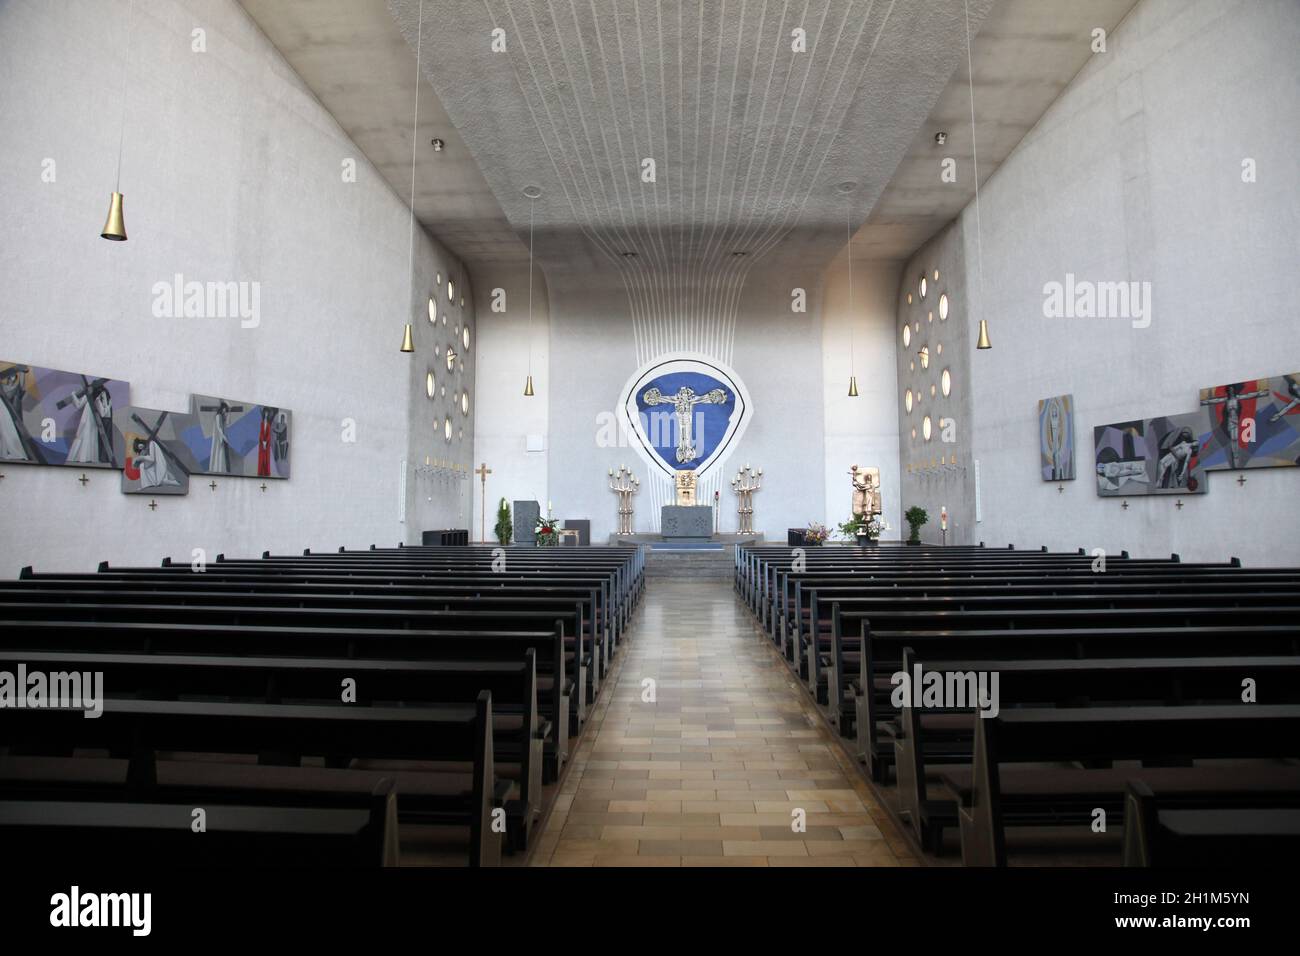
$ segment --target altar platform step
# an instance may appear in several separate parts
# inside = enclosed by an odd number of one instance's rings
[[[660,533],[646,531],[626,535],[610,534],[608,543],[612,545],[657,545],[670,546],[674,543],[666,539]],[[731,532],[714,534],[708,538],[690,539],[679,539],[703,544],[720,545],[731,547],[738,543],[763,543],[765,539],[762,533],[744,535]]]
[[[678,547],[660,542],[644,545],[647,578],[730,579],[734,574],[733,545],[713,542],[708,547]]]

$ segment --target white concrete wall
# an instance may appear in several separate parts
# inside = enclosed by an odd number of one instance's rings
[[[481,524],[485,523],[486,541],[495,543],[496,508],[502,496],[507,500],[537,500],[544,508],[548,498],[549,423],[551,386],[549,367],[550,331],[549,296],[543,271],[535,267],[533,276],[531,332],[529,320],[529,279],[527,262],[520,265],[506,264],[476,269],[474,277],[481,351],[477,365],[475,468],[486,462],[492,473],[487,476],[485,512],[481,510],[483,483],[477,475],[473,476],[472,540],[480,540]],[[544,436],[543,451],[528,452],[525,447],[529,434]],[[523,393],[530,367],[536,395],[527,398]],[[504,303],[505,312],[492,311],[494,300]],[[504,298],[498,298],[497,290],[504,291]],[[530,366],[529,342],[532,346]]]
[[[822,385],[825,431],[824,477],[826,508],[825,524],[831,528],[849,518],[852,508],[852,491],[848,472],[851,464],[880,467],[884,515],[889,526],[882,539],[898,539],[902,520],[899,459],[898,378],[896,373],[893,328],[894,299],[899,280],[899,265],[885,262],[854,262],[852,280],[852,313],[849,308],[847,263],[842,255],[826,272],[822,314]],[[850,351],[858,383],[859,397],[851,398],[847,395],[850,372]]]
[[[412,466],[427,454],[470,464],[473,426],[450,445],[434,435],[457,387],[472,386],[473,355],[435,404],[423,398],[424,370],[441,335],[416,319],[417,355],[398,353],[404,320],[422,315],[436,273],[464,274],[448,253],[417,230],[415,304],[408,289],[408,210],[233,0],[137,1],[128,42],[126,0],[14,0],[0,5],[0,162],[6,237],[0,248],[0,358],[129,380],[137,405],[187,411],[191,392],[273,403],[294,411],[292,478],[284,483],[222,478],[215,493],[197,479],[185,498],[162,498],[153,512],[146,497],[121,495],[119,474],[94,470],[83,489],[76,469],[0,465],[0,576],[21,568],[91,570],[99,560],[153,564],[165,555],[188,558],[194,548],[240,555],[416,541],[421,528],[454,525],[469,501],[458,489],[417,487]],[[237,320],[153,318],[151,287],[177,273],[198,281],[256,281],[261,285],[261,325],[242,330]],[[114,182],[123,81],[127,98],[122,177],[129,242],[113,244],[98,238]],[[399,468],[408,460],[407,523],[399,523]],[[191,52],[191,30],[206,30],[207,53]],[[342,161],[357,159],[357,182],[343,183]],[[341,441],[344,418],[357,422],[357,442]],[[56,181],[42,182],[43,159],[55,160]],[[459,322],[459,295],[449,325]]]
[[[1099,499],[1089,472],[1094,425],[1197,410],[1198,388],[1300,370],[1300,319],[1296,318],[1294,286],[1300,227],[1300,5],[1292,0],[1143,0],[1109,38],[1109,52],[1095,56],[981,192],[986,306],[994,350],[971,353],[977,429],[975,455],[981,462],[984,540],[1034,547],[1128,549],[1136,555],[1181,554],[1185,560],[1222,560],[1234,554],[1253,566],[1300,562],[1295,503],[1300,490],[1300,470],[1250,470],[1242,487],[1231,472],[1210,473],[1207,494],[1186,496],[1181,512],[1169,497],[1134,497],[1125,512],[1117,499]],[[1122,319],[1044,319],[1043,286],[1068,274],[1096,281],[1150,281],[1154,305],[1150,327],[1138,330]],[[1038,476],[1036,400],[1065,392],[1074,393],[1082,469],[1062,494]],[[975,270],[975,211],[969,206],[961,218],[969,269]],[[1242,162],[1249,157],[1257,164],[1258,182],[1242,182]]]
[[[755,496],[755,527],[773,540],[784,541],[786,529],[819,520],[833,526],[848,517],[852,505],[847,470],[853,462],[881,466],[892,536],[900,526],[897,405],[892,313],[898,270],[887,264],[857,263],[854,284],[854,343],[860,398],[848,400],[847,271],[832,266],[824,276],[751,270],[740,298],[729,362],[748,388],[755,411],[743,439],[720,469],[720,527],[725,533],[737,529],[736,501],[726,480],[745,464],[764,468],[764,486]],[[613,412],[628,376],[639,366],[626,293],[616,274],[588,271],[576,275],[552,268],[544,281],[540,268],[534,280],[533,374],[538,397],[530,400],[520,395],[526,373],[527,269],[480,270],[474,279],[484,354],[480,357],[476,449],[493,470],[488,487],[488,539],[492,540],[493,511],[500,496],[552,501],[557,517],[590,517],[594,542],[604,542],[616,527],[617,497],[607,489],[607,470],[626,464],[645,479],[645,465],[631,448],[600,447],[601,415]],[[634,501],[636,530],[649,532],[657,526],[654,497],[645,483]],[[546,453],[525,453],[523,440],[529,432],[546,434]],[[508,313],[494,314],[489,306],[493,287],[507,289]],[[791,289],[797,286],[807,291],[807,312],[791,312]],[[692,321],[681,318],[681,341],[694,343]],[[711,485],[700,501],[712,500]]]

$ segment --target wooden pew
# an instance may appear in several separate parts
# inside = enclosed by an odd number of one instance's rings
[[[595,578],[546,578],[544,585],[538,576],[508,578],[503,575],[483,576],[475,572],[439,573],[436,577],[422,574],[390,573],[345,574],[260,572],[254,564],[235,571],[209,564],[201,574],[191,571],[188,565],[168,565],[163,568],[102,571],[97,574],[37,574],[27,569],[16,583],[0,582],[0,599],[8,590],[19,594],[24,587],[52,588],[80,585],[97,589],[115,587],[137,592],[143,585],[157,590],[218,588],[241,593],[282,593],[327,598],[314,604],[328,607],[330,601],[348,603],[347,598],[354,595],[370,600],[386,599],[391,607],[401,607],[401,598],[423,599],[427,595],[456,596],[488,599],[500,592],[501,597],[570,596],[584,603],[584,616],[593,629],[583,640],[587,649],[601,648],[599,675],[603,674],[616,649],[620,636],[617,614],[609,609],[608,582]],[[599,590],[602,596],[597,607],[588,612],[584,601],[591,589]],[[537,595],[538,588],[559,593]]]
[[[357,799],[328,806],[239,805],[221,802],[223,790],[191,790],[188,802],[153,803],[118,800],[0,800],[0,841],[15,858],[38,859],[51,854],[64,859],[123,859],[150,866],[189,867],[363,867],[400,865],[395,792],[390,781],[382,781],[365,805]],[[193,832],[195,807],[204,810],[204,831]]]
[[[904,652],[902,671],[911,676],[918,671],[951,674],[997,673],[998,681],[997,705],[1001,710],[1027,706],[1106,706],[1164,704],[1241,703],[1243,677],[1254,679],[1259,699],[1274,704],[1300,704],[1300,656],[1113,658],[1074,660],[920,660],[910,648]],[[939,771],[928,769],[931,763],[943,763],[943,770],[954,771],[970,764],[977,717],[973,708],[949,709],[916,708],[905,699],[896,731],[885,733],[894,743],[900,806],[925,850],[941,852],[943,828],[957,825],[957,808],[950,792],[939,785]],[[1300,768],[1296,768],[1292,781],[1300,787]]]
[[[815,654],[809,645],[809,686],[830,709],[831,720],[849,737],[849,725],[856,725],[858,696],[866,692],[860,680],[860,661],[865,635],[880,631],[898,634],[910,630],[943,631],[1015,629],[1155,627],[1231,624],[1251,625],[1300,618],[1300,594],[1283,601],[1260,601],[1248,593],[1211,601],[1203,596],[1188,597],[1179,602],[1104,602],[1075,598],[1028,609],[1012,599],[1007,605],[968,610],[944,610],[912,609],[909,603],[896,610],[844,611],[855,606],[850,600],[833,606],[831,631],[826,639],[817,639]]]
[[[1015,709],[976,722],[973,765],[969,776],[945,771],[942,778],[958,800],[963,862],[968,865],[1006,865],[1006,826],[1072,825],[1087,828],[1097,807],[1118,819],[1122,813],[1126,780],[1134,771],[1109,769],[1037,768],[1013,769],[1005,765],[1070,761],[1093,762],[1179,758],[1194,759],[1278,760],[1300,756],[1300,705],[1239,704],[1216,706]],[[1273,769],[1262,763],[1257,767],[1165,767],[1141,771],[1163,790],[1186,786],[1202,790],[1210,780],[1220,784],[1251,772],[1268,776]]]
[[[522,661],[512,663],[484,661],[342,660],[294,657],[98,653],[90,651],[0,651],[0,669],[15,673],[21,664],[30,671],[102,673],[106,693],[112,698],[167,699],[221,699],[246,702],[316,704],[339,706],[425,706],[452,703],[473,704],[483,689],[493,694],[494,761],[499,773],[510,766],[517,770],[518,795],[505,803],[511,847],[525,849],[533,823],[541,808],[543,745],[552,728],[538,714],[534,649],[528,648]],[[354,703],[342,703],[344,681],[353,681]]]
[[[300,791],[346,789],[369,793],[380,779],[392,777],[398,789],[399,818],[443,825],[468,826],[470,833],[469,862],[473,867],[500,863],[501,835],[493,826],[493,816],[510,788],[494,774],[491,695],[484,690],[473,706],[403,707],[360,707],[184,701],[116,700],[97,718],[87,719],[80,710],[28,708],[12,710],[0,724],[0,744],[24,753],[69,754],[75,749],[90,748],[130,754],[126,786],[144,794],[156,785],[158,751],[265,756],[269,751],[290,765],[269,767],[195,761],[190,771],[198,780],[227,779],[245,787],[263,786]],[[355,760],[449,761],[467,766],[466,773],[390,773],[300,766],[303,755],[344,755]]]
[[[0,621],[0,648],[16,651],[89,651],[102,653],[195,654],[260,657],[315,657],[339,660],[412,660],[457,662],[519,660],[531,649],[538,669],[539,707],[550,723],[551,734],[544,743],[544,780],[555,780],[568,752],[569,694],[573,692],[572,680],[566,677],[562,635],[557,631],[432,631],[343,628],[275,627],[210,623],[189,624],[4,619]]]
[[[1253,625],[1181,626],[1176,623],[1157,626],[1078,627],[951,630],[873,631],[861,647],[857,687],[864,689],[855,699],[858,749],[874,780],[883,783],[894,760],[893,740],[882,740],[881,723],[898,718],[896,712],[882,709],[889,699],[888,687],[882,688],[877,678],[886,679],[901,667],[904,648],[912,647],[920,659],[971,658],[1004,659],[1050,659],[1185,656],[1216,656],[1230,646],[1235,656],[1300,655],[1300,625]]]
[[[1178,791],[1158,797],[1144,779],[1128,780],[1125,797],[1123,860],[1125,866],[1154,867],[1272,867],[1300,848],[1300,786],[1278,791],[1224,787],[1217,789]]]
[[[517,632],[553,629],[560,635],[564,665],[553,672],[566,675],[572,682],[571,730],[576,733],[585,719],[589,657],[580,636],[570,639],[576,626],[574,612],[552,616],[522,611],[407,610],[402,612],[358,609],[264,607],[250,602],[240,605],[177,605],[164,602],[160,604],[132,604],[108,603],[86,604],[61,603],[56,606],[44,603],[0,602],[0,616],[13,621],[40,621],[53,617],[67,621],[199,624],[246,624],[271,628],[300,627],[322,630],[357,629],[428,631],[496,631]],[[539,667],[544,659],[539,655]]]

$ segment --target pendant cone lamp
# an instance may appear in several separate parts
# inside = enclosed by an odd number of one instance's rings
[[[969,0],[964,0],[966,45],[967,49],[973,169],[974,177],[974,199],[977,241],[977,257],[980,301],[980,312],[984,311],[986,299],[984,286],[982,244],[982,228],[980,212],[978,157],[976,137],[975,108],[969,13]],[[986,319],[980,318],[977,345],[977,350],[988,350],[992,348],[988,332]]]
[[[846,203],[846,255],[848,263],[848,319],[850,343],[850,380],[847,393],[847,397],[858,397],[859,393],[856,380],[854,354],[854,341],[852,303],[853,280],[852,273],[853,264],[852,259],[850,212]],[[841,186],[847,186],[847,182]]]
[[[126,241],[128,237],[125,230],[123,211],[123,194],[115,190],[112,194],[109,212],[101,234],[102,238],[113,241]]]
[[[123,70],[121,97],[121,109],[119,125],[119,149],[116,168],[115,187],[111,195],[109,212],[101,233],[101,238],[112,241],[122,242],[128,239],[124,223],[123,202],[124,197],[120,190],[120,184],[126,110],[126,71]],[[131,0],[128,10],[128,17],[126,27],[127,37],[126,54],[129,59],[131,43],[131,31],[133,20],[134,0]]]
[[[408,275],[410,295],[414,300],[415,283],[414,264],[415,226],[414,209],[414,197],[416,182],[416,150],[420,96],[421,63],[424,1],[420,0],[419,11],[417,22],[417,54],[414,83],[414,100],[412,124],[412,149],[409,218]],[[414,353],[412,324],[408,321],[405,325],[400,353]]]
[[[535,395],[531,370],[531,361],[533,293],[534,243],[534,211],[535,201],[541,194],[540,187],[530,185],[524,189],[524,193],[530,200],[529,260],[528,313],[528,371],[525,388],[522,394],[526,397],[531,397]]]

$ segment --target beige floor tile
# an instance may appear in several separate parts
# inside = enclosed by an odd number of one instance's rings
[[[642,866],[891,865],[915,860],[853,758],[813,705],[727,581],[659,578],[652,580],[580,739],[572,741],[574,756],[544,829],[536,835],[531,865],[578,866]],[[654,704],[641,701],[641,679],[655,677],[658,697]],[[796,808],[805,812],[806,832],[791,830]]]

